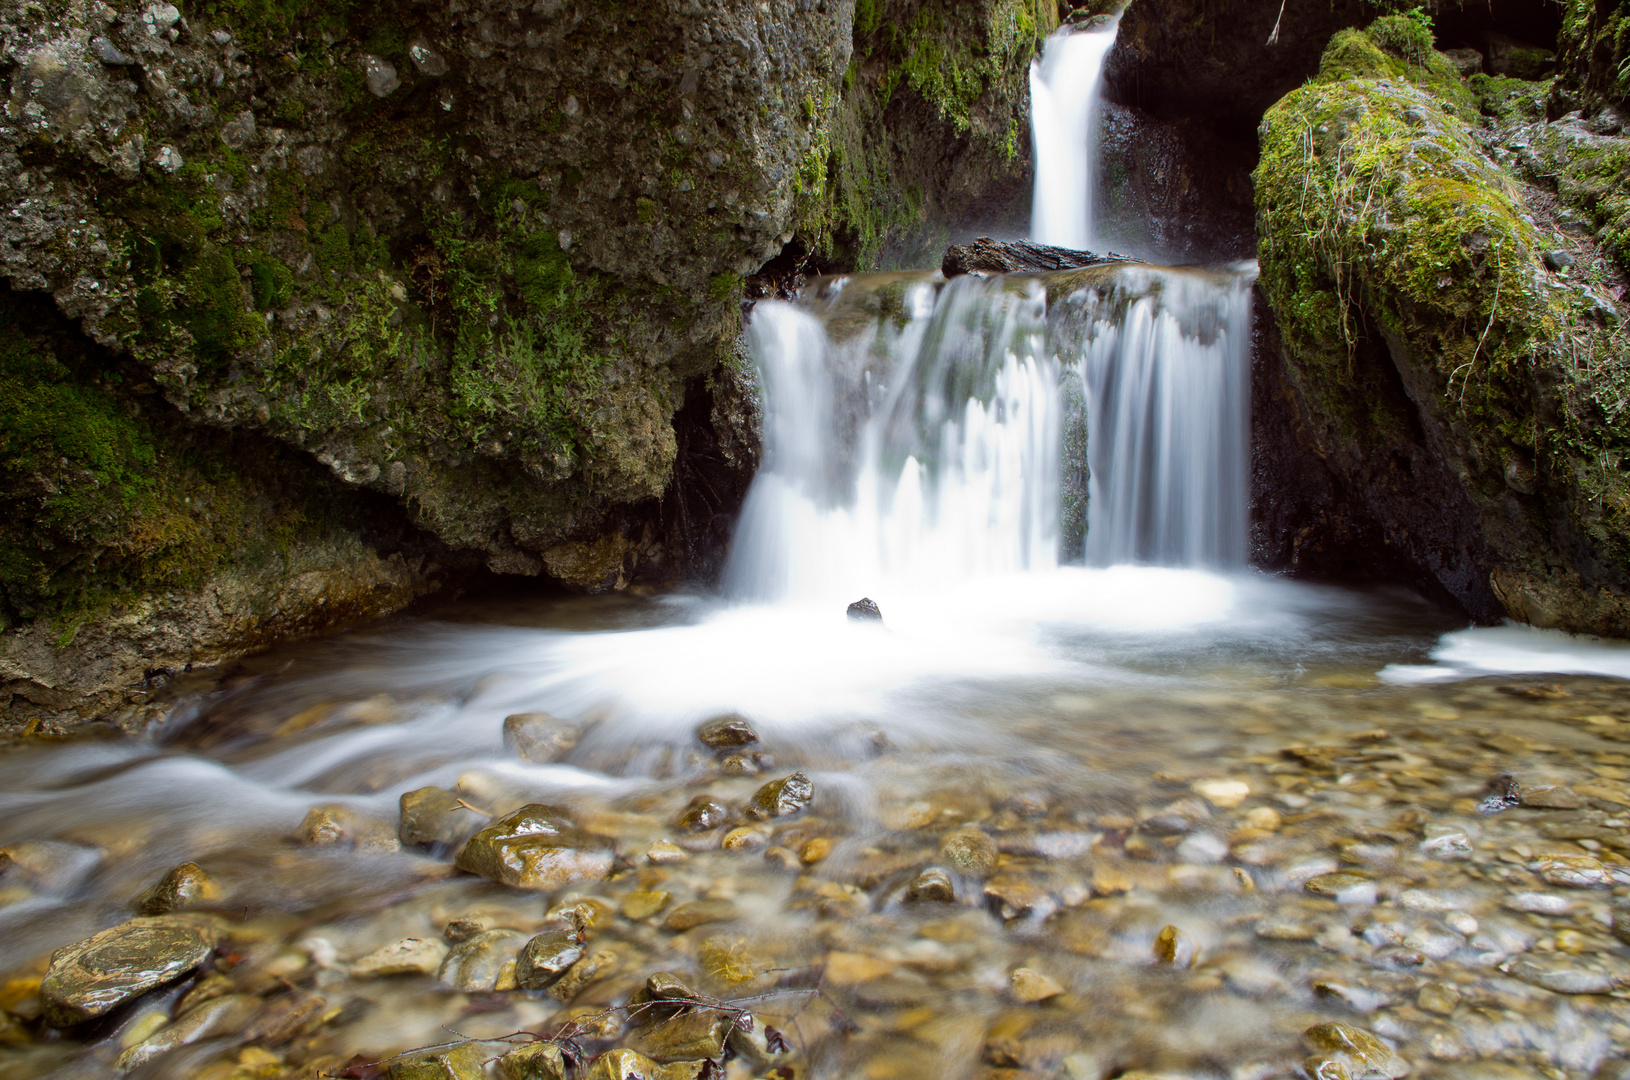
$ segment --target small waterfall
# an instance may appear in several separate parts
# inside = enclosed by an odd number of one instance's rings
[[[1119,19],[1117,15],[1088,30],[1062,29],[1048,38],[1041,56],[1032,63],[1030,75],[1032,102],[1032,134],[1036,169],[1032,216],[1032,240],[1078,250],[1090,250],[1096,241],[1093,200],[1096,183],[1100,88],[1105,61],[1116,40]]]

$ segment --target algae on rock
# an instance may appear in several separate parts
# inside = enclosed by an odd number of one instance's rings
[[[1532,192],[1490,158],[1479,136],[1477,102],[1446,59],[1434,53],[1422,61],[1385,52],[1372,34],[1348,29],[1332,37],[1317,77],[1270,108],[1261,125],[1262,158],[1255,175],[1262,284],[1283,335],[1286,369],[1316,450],[1348,492],[1384,522],[1385,543],[1478,617],[1508,615],[1537,624],[1620,635],[1630,634],[1630,494],[1623,458],[1630,448],[1630,361],[1621,314],[1598,290],[1546,267]]]

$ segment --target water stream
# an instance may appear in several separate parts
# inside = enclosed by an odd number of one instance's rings
[[[315,1075],[447,1039],[553,1031],[573,1016],[595,1018],[579,1044],[590,1054],[628,1038],[613,1010],[657,970],[749,1005],[788,1037],[783,1065],[800,1077],[1171,1076],[1259,1080],[1300,1075],[1309,1025],[1335,1019],[1377,1032],[1426,1077],[1585,1076],[1630,1042],[1630,1009],[1605,991],[1630,980],[1612,925],[1613,890],[1571,887],[1552,855],[1630,879],[1630,648],[1515,627],[1479,628],[1404,591],[1293,583],[1246,568],[1250,268],[1175,269],[1130,264],[1044,276],[943,280],[934,272],[821,279],[795,303],[760,303],[749,336],[764,382],[765,464],[748,498],[719,593],[465,602],[180,679],[151,735],[23,743],[0,753],[0,845],[28,844],[34,869],[0,871],[0,1077],[114,1076],[119,1055],[155,1035],[195,985],[242,1002],[243,1018],[154,1057],[135,1074],[232,1080]],[[132,900],[170,867],[189,860],[215,879],[212,912],[230,941],[211,972],[63,1038],[46,1035],[27,1004],[53,950],[132,916]],[[610,876],[534,893],[454,871],[451,847],[399,843],[399,800],[429,785],[457,794],[448,827],[460,836],[528,801],[559,805],[618,855]],[[1038,238],[1089,242],[1087,138],[1092,94],[1112,31],[1053,38],[1037,70]],[[570,1000],[502,987],[502,963],[467,979],[437,969],[377,978],[357,962],[408,937],[442,957],[474,918],[501,962],[559,906],[591,904],[590,951],[616,956]],[[808,809],[768,821],[742,813],[761,785],[797,769],[813,783]],[[760,741],[731,755],[698,742],[697,725],[727,714],[746,719]],[[678,822],[699,795],[719,801],[725,821],[693,830]],[[850,622],[844,605],[865,595],[880,604],[882,622]],[[1483,813],[1506,777],[1529,804]],[[745,1080],[781,1066],[734,1058],[723,1075]],[[569,734],[549,751],[525,740],[540,730]]]

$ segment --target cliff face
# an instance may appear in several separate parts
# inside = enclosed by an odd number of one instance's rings
[[[737,350],[744,280],[784,253],[837,266],[911,257],[908,239],[1021,216],[1027,166],[1025,70],[1057,11],[1029,0],[789,0],[596,5],[550,0],[359,4],[226,0],[113,7],[76,1],[1,13],[0,272],[7,283],[5,381],[20,397],[0,433],[13,524],[0,531],[1,608],[12,692],[35,698],[40,654],[9,643],[101,625],[158,594],[199,598],[222,573],[280,579],[269,549],[229,537],[276,533],[285,559],[310,521],[382,559],[405,545],[442,566],[465,563],[597,589],[706,569],[756,460],[756,392]],[[415,570],[368,604],[331,606],[364,616],[396,608],[440,579]],[[200,656],[262,641],[222,629]],[[331,621],[317,601],[290,600],[308,627]],[[192,658],[183,632],[165,662]],[[301,470],[301,495],[277,477]],[[227,509],[230,483],[250,493]]]

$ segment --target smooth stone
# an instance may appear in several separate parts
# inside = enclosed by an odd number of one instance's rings
[[[740,915],[739,910],[730,901],[716,900],[689,901],[670,912],[664,922],[665,928],[671,931],[682,932],[704,924],[734,920]]]
[[[482,1080],[486,1062],[490,1054],[486,1046],[476,1043],[466,1042],[443,1048],[412,1054],[392,1060],[387,1069],[388,1080]]]
[[[495,928],[493,920],[486,915],[460,916],[449,921],[444,928],[443,934],[447,941],[455,943],[466,941]]]
[[[878,605],[868,597],[864,597],[846,606],[846,616],[850,621],[865,622],[882,622],[883,618]]]
[[[619,968],[621,961],[617,954],[609,951],[600,951],[582,958],[548,988],[549,995],[563,1004],[569,1004],[593,981],[611,974]]]
[[[544,989],[560,977],[583,957],[584,936],[574,927],[550,929],[531,938],[521,949],[516,958],[515,980],[519,988],[530,990]]]
[[[1607,994],[1618,988],[1624,981],[1607,972],[1581,967],[1575,961],[1560,956],[1540,957],[1522,957],[1510,963],[1507,970],[1512,976],[1530,984],[1560,994]]]
[[[221,898],[221,890],[197,864],[188,862],[172,868],[135,902],[142,914],[152,916],[166,914]]]
[[[1377,897],[1375,882],[1360,875],[1346,872],[1337,872],[1318,875],[1307,880],[1302,889],[1312,895],[1329,898],[1345,904],[1375,904]]]
[[[1265,832],[1278,832],[1283,826],[1283,819],[1277,810],[1268,806],[1258,806],[1251,809],[1247,814],[1245,820],[1248,827],[1261,830]]]
[[[94,848],[55,841],[23,841],[0,848],[0,882],[20,881],[32,888],[48,892],[61,892],[72,888],[89,875],[102,862],[101,852]]]
[[[765,784],[753,796],[748,811],[750,815],[760,819],[776,818],[794,815],[808,808],[812,801],[814,790],[811,781],[801,771]]]
[[[1232,809],[1239,806],[1250,794],[1249,784],[1243,781],[1227,779],[1202,779],[1191,784],[1191,790],[1200,795],[1215,806],[1222,809]]]
[[[1619,885],[1630,885],[1630,868],[1606,864],[1596,857],[1559,854],[1540,855],[1530,866],[1550,885],[1577,888],[1601,888]]]
[[[696,1003],[715,1004],[714,999],[704,997],[673,973],[664,971],[654,973],[629,998],[627,1013],[630,1026],[641,1027],[677,1016]]]
[[[370,818],[343,804],[323,804],[310,808],[296,829],[295,839],[304,845],[320,846],[352,845],[366,850],[385,851],[399,848],[399,841],[387,824]]]
[[[1612,911],[1610,929],[1614,937],[1622,943],[1630,945],[1630,910],[1619,908]]]
[[[662,1065],[635,1051],[627,1049],[615,1049],[607,1052],[594,1059],[583,1076],[583,1080],[696,1080],[704,1066],[704,1062],[684,1062]]]
[[[1472,850],[1472,840],[1466,829],[1460,826],[1439,824],[1429,824],[1423,827],[1423,840],[1419,848],[1425,854],[1440,859],[1457,859],[1470,857]]]
[[[1422,987],[1417,995],[1417,1005],[1425,1011],[1447,1016],[1453,1013],[1461,998],[1459,990],[1452,985],[1433,983]]]
[[[1584,801],[1568,787],[1561,785],[1541,785],[1539,786],[1524,786],[1519,789],[1519,804],[1526,808],[1571,810],[1583,808]]]
[[[733,1022],[729,1014],[715,1009],[693,1009],[643,1028],[630,1042],[631,1048],[659,1063],[716,1059],[723,1054],[727,1036]]]
[[[762,849],[769,840],[762,832],[749,827],[743,826],[729,830],[721,839],[721,849],[737,852],[754,851]]]
[[[1546,893],[1526,892],[1508,896],[1502,905],[1510,910],[1525,913],[1557,916],[1569,914],[1575,907],[1574,901],[1562,896]]]
[[[1021,967],[1012,972],[1010,978],[1013,995],[1020,1003],[1029,1004],[1041,1002],[1064,993],[1066,988],[1052,978],[1031,968]]]
[[[798,852],[800,861],[807,866],[820,862],[830,855],[834,845],[828,837],[815,837],[803,843]]]
[[[129,1072],[179,1048],[213,1037],[237,1031],[259,1004],[259,999],[247,994],[230,994],[204,1002],[166,1026],[124,1050],[113,1063],[118,1072]]]
[[[1219,863],[1228,857],[1229,845],[1221,838],[1208,832],[1195,832],[1185,837],[1175,850],[1180,861],[1193,864],[1210,865]]]
[[[406,792],[399,799],[399,815],[398,838],[403,845],[410,846],[439,844],[448,847],[460,843],[481,821],[480,816],[466,807],[456,791],[430,786]]]
[[[722,775],[729,776],[753,776],[758,774],[760,770],[754,759],[745,753],[735,752],[726,755],[719,760],[719,768]]]
[[[1192,799],[1181,799],[1159,808],[1139,822],[1140,827],[1145,831],[1159,835],[1175,835],[1189,832],[1212,817],[1211,809],[1207,803]]]
[[[695,733],[702,743],[712,749],[730,749],[751,746],[759,742],[759,736],[747,719],[738,715],[726,715],[701,725]]]
[[[433,974],[439,971],[448,953],[447,945],[433,939],[410,937],[381,948],[359,959],[351,965],[350,972],[355,978],[367,978],[417,974]]]
[[[953,831],[942,840],[940,847],[940,856],[958,870],[979,876],[989,875],[996,867],[998,853],[994,840],[980,828],[970,826]]]
[[[682,862],[689,858],[688,854],[680,847],[667,840],[658,840],[645,852],[645,857],[648,862],[658,865],[666,865]]]
[[[620,912],[625,918],[638,921],[659,913],[667,906],[671,899],[672,893],[662,890],[641,890],[626,894],[620,905]]]
[[[576,1071],[566,1060],[559,1046],[550,1042],[535,1042],[520,1047],[505,1054],[498,1059],[497,1067],[500,1074],[507,1080],[571,1080]]]
[[[1050,916],[1059,907],[1055,898],[1029,875],[1017,873],[1001,873],[986,881],[983,891],[988,901],[1005,921],[1028,916],[1038,921]]]
[[[495,821],[476,833],[461,849],[454,863],[458,868],[515,887],[552,892],[577,881],[597,881],[606,878],[615,860],[612,852],[601,847],[598,840],[580,832],[562,810],[534,803]]]
[[[584,729],[584,725],[542,712],[516,713],[506,717],[503,726],[503,736],[506,749],[528,763],[546,764],[560,761],[570,754],[580,742]]]
[[[420,75],[431,77],[439,77],[445,75],[450,69],[447,61],[442,55],[422,39],[416,39],[408,45],[409,58]]]
[[[367,87],[376,98],[383,98],[388,96],[400,87],[401,83],[395,66],[383,58],[369,55],[364,58],[364,74]]]
[[[52,1027],[67,1027],[100,1016],[135,997],[187,975],[210,957],[221,935],[211,923],[180,916],[133,919],[54,952],[39,991],[45,1018]]]
[[[1158,933],[1155,938],[1152,951],[1155,959],[1161,963],[1185,968],[1192,966],[1198,956],[1198,946],[1192,937],[1173,925],[1166,925]]]
[[[828,954],[825,961],[824,980],[826,984],[836,986],[852,986],[878,979],[895,972],[895,964],[882,959],[852,952],[835,951]]]
[[[709,796],[699,795],[692,799],[675,821],[676,826],[690,832],[705,832],[721,826],[729,820],[731,813],[728,807]]]
[[[111,66],[127,66],[133,64],[135,60],[118,49],[111,40],[104,36],[91,37],[89,44],[92,51],[101,63]]]
[[[1317,1025],[1306,1030],[1303,1037],[1311,1049],[1335,1057],[1346,1065],[1353,1080],[1395,1080],[1408,1074],[1411,1066],[1371,1032],[1344,1023],[1332,1022]]]
[[[906,899],[915,902],[930,902],[953,903],[957,900],[954,885],[949,873],[937,866],[924,869],[913,881],[906,891]]]
[[[439,982],[448,988],[464,992],[484,992],[494,990],[505,964],[513,959],[525,936],[509,928],[484,931],[456,945],[447,954],[441,966],[438,977]]]

